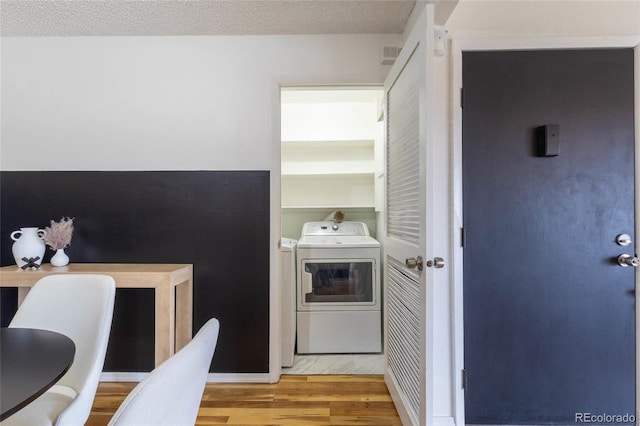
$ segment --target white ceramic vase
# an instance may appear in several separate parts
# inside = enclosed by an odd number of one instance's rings
[[[42,262],[46,248],[43,239],[45,232],[44,230],[33,227],[25,227],[11,233],[11,237],[14,242],[12,246],[12,251],[16,264],[21,268],[31,262],[31,266],[39,267]]]
[[[69,258],[64,251],[64,249],[57,249],[56,252],[53,257],[52,257],[50,262],[52,266],[58,267],[65,266],[69,263]]]

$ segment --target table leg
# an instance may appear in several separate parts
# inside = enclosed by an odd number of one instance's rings
[[[20,306],[26,297],[30,290],[30,287],[18,287],[18,306]]]
[[[171,356],[174,352],[175,332],[175,303],[174,290],[172,286],[163,284],[155,288],[155,365],[156,367]]]
[[[192,338],[193,317],[192,313],[193,299],[193,287],[192,280],[189,279],[176,286],[176,342],[176,352],[186,345]]]

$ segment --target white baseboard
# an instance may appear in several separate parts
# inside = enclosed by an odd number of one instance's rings
[[[102,372],[100,378],[100,382],[138,382],[148,375],[148,373],[142,372]]]
[[[210,383],[270,383],[270,378],[269,373],[211,373],[208,375],[207,382]]]
[[[434,422],[434,426],[455,426],[455,421],[453,417],[442,417],[436,416],[433,418]]]
[[[209,373],[207,379],[207,383],[269,383],[269,373]],[[101,372],[100,382],[138,382],[145,378],[148,373],[142,372]]]

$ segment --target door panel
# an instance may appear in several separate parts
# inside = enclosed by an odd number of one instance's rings
[[[433,143],[431,136],[433,115],[431,87],[433,76],[432,66],[433,32],[433,5],[427,5],[421,17],[417,21],[385,83],[387,164],[386,182],[385,249],[385,355],[386,359],[385,380],[404,425],[420,425],[431,424],[433,401],[432,389],[433,377],[432,364],[433,352],[431,327],[433,312],[426,307],[432,296],[430,289],[433,274],[430,268],[408,268],[404,259],[433,256],[433,204],[431,154]]]
[[[414,413],[419,413],[421,396],[420,387],[421,351],[421,336],[424,332],[421,324],[420,307],[420,282],[417,277],[406,274],[404,265],[390,258],[388,264],[388,304],[389,308],[387,362],[396,379],[398,386],[406,397],[409,406]]]
[[[465,367],[467,374],[465,405],[467,423],[517,424],[574,423],[580,413],[635,414],[635,332],[634,269],[617,266],[616,257],[623,253],[634,254],[634,244],[624,248],[615,243],[616,234],[628,233],[634,239],[634,77],[632,49],[604,50],[480,52],[463,53],[463,154]],[[541,156],[538,126],[559,124],[559,156]]]

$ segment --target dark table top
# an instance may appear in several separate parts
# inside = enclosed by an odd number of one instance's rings
[[[49,331],[23,328],[0,328],[0,420],[7,418],[34,400],[57,382],[66,372],[72,364],[75,353],[75,345],[71,339],[61,334]]]

